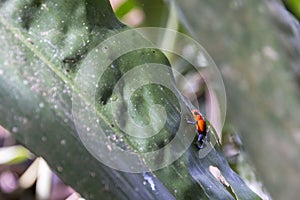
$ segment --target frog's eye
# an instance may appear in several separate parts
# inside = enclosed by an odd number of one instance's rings
[[[193,110],[193,115],[200,115],[200,113],[199,112],[195,110],[194,112]]]

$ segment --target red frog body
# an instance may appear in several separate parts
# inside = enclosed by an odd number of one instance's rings
[[[196,143],[197,148],[199,149],[203,148],[203,141],[207,134],[206,122],[204,118],[198,109],[194,109],[190,112],[192,112],[194,119],[194,121],[192,122],[187,120],[187,123],[195,125],[196,129],[196,132],[198,137]]]

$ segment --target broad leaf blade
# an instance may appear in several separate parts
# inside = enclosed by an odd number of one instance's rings
[[[91,156],[75,136],[76,132],[73,122],[71,108],[72,77],[77,69],[78,63],[88,49],[98,44],[113,25],[116,29],[123,26],[116,21],[107,2],[94,3],[81,1],[57,2],[53,1],[42,4],[37,2],[7,1],[1,3],[1,14],[0,18],[1,24],[1,55],[0,96],[1,124],[11,131],[17,139],[38,155],[42,155],[49,163],[52,168],[61,176],[64,181],[72,186],[88,199],[169,199],[173,197],[156,178],[149,174],[157,186],[155,193],[150,186],[143,186],[144,178],[143,174],[133,174],[123,173],[104,166]],[[98,16],[101,8],[105,17]],[[109,27],[100,26],[110,22]],[[95,31],[91,35],[87,29]]]
[[[76,75],[80,72],[93,49],[106,38],[127,29],[116,20],[107,1],[81,1],[48,1],[44,3],[33,1],[6,1],[1,3],[0,30],[2,38],[0,42],[1,48],[0,98],[1,124],[11,131],[17,139],[38,155],[42,155],[65,182],[77,189],[87,199],[174,199],[173,195],[178,199],[206,199],[210,196],[197,182],[200,169],[201,161],[194,157],[190,157],[188,151],[171,165],[152,173],[136,174],[124,173],[110,168],[97,161],[78,139],[77,132],[72,114],[72,93],[78,95],[88,106],[90,102],[85,102],[85,95],[74,83]],[[129,53],[114,61],[114,69],[106,71],[99,83],[100,87],[94,100],[97,100],[96,113],[99,118],[101,126],[108,130],[108,134],[122,136],[122,131],[115,127],[111,110],[114,95],[119,95],[121,103],[112,109],[123,111],[124,107],[122,94],[126,89],[122,88],[114,94],[111,87],[128,71],[140,64],[156,62],[168,66],[168,62],[160,52],[147,49]],[[147,117],[153,103],[164,103],[167,111],[167,125],[162,130],[162,136],[169,138],[176,132],[179,122],[185,120],[181,117],[188,110],[178,110],[178,103],[182,102],[188,106],[192,106],[178,93],[177,99],[168,91],[161,92],[159,86],[149,84],[137,91],[137,96],[131,97],[132,106],[139,105],[138,110],[130,113],[141,123],[147,123]],[[160,136],[141,141],[129,136],[124,136],[124,147],[136,150],[154,150],[164,144]],[[224,194],[229,195],[220,185],[218,179],[210,179],[217,186],[213,191],[219,198]],[[160,74],[175,89],[170,67],[164,72]],[[194,136],[194,127],[185,123],[185,131],[187,135]],[[137,37],[136,41],[127,40],[128,43],[139,42],[145,42],[143,38]],[[84,121],[90,125],[81,127],[88,128],[97,123],[90,121]],[[129,165],[125,158],[118,163]],[[150,79],[146,73],[140,75],[144,79]],[[207,180],[205,176],[210,174],[205,174],[202,182]],[[156,126],[152,124],[152,129],[157,130]],[[126,117],[123,124],[127,125]],[[95,56],[94,64],[98,60]],[[169,151],[170,155],[175,152]],[[108,66],[99,66],[105,68]],[[196,150],[190,147],[195,152]]]

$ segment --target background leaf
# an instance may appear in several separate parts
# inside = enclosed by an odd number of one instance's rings
[[[175,1],[181,14],[180,18],[191,33],[211,54],[222,72],[225,83],[228,101],[228,118],[242,135],[242,140],[251,159],[268,190],[274,198],[283,199],[297,199],[299,187],[299,167],[298,162],[300,153],[298,136],[299,124],[299,94],[298,90],[299,50],[299,24],[288,13],[279,1],[247,1],[239,2],[225,1],[221,3],[217,1],[201,2],[193,0],[187,2]]]

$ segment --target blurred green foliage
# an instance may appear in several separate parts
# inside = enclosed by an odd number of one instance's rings
[[[298,0],[283,0],[284,3],[290,12],[294,14],[297,19],[300,20],[300,1]]]

